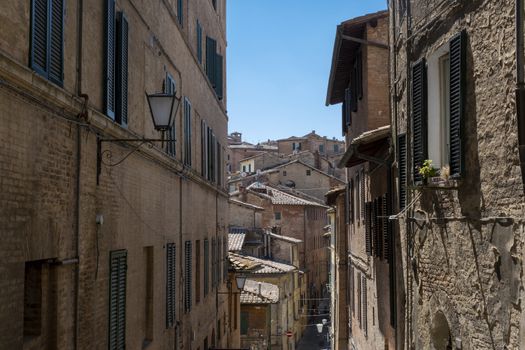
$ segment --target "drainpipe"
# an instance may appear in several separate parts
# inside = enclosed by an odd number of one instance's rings
[[[520,160],[520,165],[522,176],[522,182],[524,185],[524,192],[525,190],[525,89],[524,66],[524,36],[523,13],[524,5],[522,0],[516,0],[516,54],[517,74],[516,97],[516,113],[518,128],[519,154]]]

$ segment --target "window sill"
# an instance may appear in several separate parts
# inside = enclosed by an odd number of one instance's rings
[[[420,190],[458,190],[460,185],[460,180],[456,180],[448,179],[450,180],[445,180],[439,177],[432,177],[428,183],[419,183],[411,187],[411,189]]]

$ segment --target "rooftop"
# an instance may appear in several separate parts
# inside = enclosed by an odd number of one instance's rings
[[[312,200],[307,200],[300,197],[284,191],[272,186],[263,184],[259,182],[255,182],[246,188],[247,190],[261,197],[269,200],[275,205],[293,205],[312,206],[325,207],[324,205],[319,203]]]
[[[245,237],[245,233],[229,233],[228,236],[228,247],[229,251],[241,251],[244,243]]]
[[[270,283],[265,282],[261,282],[249,279],[247,279],[244,288],[241,293],[240,300],[241,304],[270,304],[279,302],[279,290],[278,286]]]
[[[228,257],[231,264],[235,270],[239,272],[243,272],[251,274],[279,274],[291,272],[298,270],[295,266],[287,264],[276,262],[272,260],[265,259],[229,252]]]

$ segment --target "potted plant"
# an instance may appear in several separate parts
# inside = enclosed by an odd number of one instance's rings
[[[422,166],[420,167],[419,168],[419,173],[422,177],[423,181],[423,184],[428,184],[428,180],[431,178],[436,177],[439,173],[438,169],[432,166],[432,160],[428,159],[424,161]]]

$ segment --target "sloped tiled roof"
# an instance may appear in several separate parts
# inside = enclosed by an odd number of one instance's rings
[[[264,211],[264,208],[245,202],[242,201],[234,198],[229,198],[230,203],[245,207],[251,209],[257,210],[260,211]]]
[[[229,252],[228,257],[232,266],[236,271],[240,271],[252,274],[278,274],[290,272],[294,271],[298,268],[292,265],[276,262],[272,260],[263,259],[250,256],[243,255],[231,252]]]
[[[274,233],[270,231],[266,231],[265,234],[275,239],[282,240],[287,242],[296,244],[304,242],[302,240],[287,236]]]
[[[244,233],[229,233],[228,238],[228,246],[229,251],[241,251],[244,243],[245,235]]]
[[[263,198],[268,199],[275,205],[292,205],[313,206],[317,206],[324,207],[324,205],[317,203],[313,201],[307,200],[283,191],[271,186],[263,184],[259,182],[254,182],[256,183],[251,184],[247,189]]]
[[[279,303],[279,290],[278,286],[273,284],[247,279],[243,290],[241,293],[240,300],[241,304],[264,304]]]

